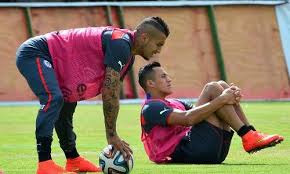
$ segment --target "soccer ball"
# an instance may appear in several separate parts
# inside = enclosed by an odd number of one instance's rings
[[[114,173],[121,174],[129,174],[133,167],[133,157],[132,154],[130,160],[126,161],[124,159],[121,152],[119,151],[116,152],[115,156],[113,156],[113,148],[115,148],[111,145],[109,145],[103,149],[99,156],[99,165],[102,169],[103,173],[108,174],[116,174]]]

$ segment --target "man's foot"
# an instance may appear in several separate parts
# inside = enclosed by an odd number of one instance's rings
[[[60,166],[59,166],[52,161],[53,160],[46,160],[48,161],[39,162],[38,165],[37,174],[77,174],[73,172],[67,172]]]
[[[250,131],[242,137],[243,146],[246,152],[247,151],[249,153],[253,153],[265,148],[274,146],[284,140],[285,139],[281,136],[277,135],[269,135],[262,133],[256,132],[258,131],[252,131],[252,130]]]
[[[284,139],[284,137],[280,135],[278,135],[279,139],[278,137],[278,143],[282,142]]]
[[[276,143],[277,144],[281,143],[284,139],[284,137],[280,135],[276,134],[273,135],[278,136],[278,140],[277,138]],[[260,132],[259,133],[266,136],[268,135]]]
[[[86,159],[82,157],[76,157],[78,158],[71,159],[67,159],[66,168],[67,171],[76,172],[100,172],[102,171],[101,168],[95,165]]]

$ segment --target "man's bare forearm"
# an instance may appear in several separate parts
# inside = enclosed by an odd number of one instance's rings
[[[213,113],[218,109],[224,105],[226,104],[223,97],[219,96],[218,97],[209,102],[202,105],[196,107],[192,109],[187,111],[185,115],[188,117],[188,125],[193,125],[198,123],[206,119],[209,115]]]
[[[120,74],[116,71],[111,68],[107,67],[106,70],[105,79],[103,84],[102,95],[103,104],[103,108],[105,123],[106,133],[107,139],[116,135],[117,135],[116,128],[116,122],[119,110],[119,101],[120,81]]]
[[[186,111],[183,111],[176,109],[171,113],[168,119],[168,124],[171,125],[176,125],[191,126],[199,123],[204,120],[221,107],[226,104],[226,102],[223,97],[219,96],[218,97],[209,102],[206,103],[198,106]]]

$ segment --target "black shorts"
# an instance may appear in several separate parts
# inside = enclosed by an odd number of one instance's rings
[[[229,132],[221,129],[205,121],[204,121],[192,127],[189,133],[184,137],[182,139],[171,156],[173,163],[184,163],[207,164],[218,164],[222,163],[225,159],[229,151],[230,146],[232,137],[234,133],[233,131]]]

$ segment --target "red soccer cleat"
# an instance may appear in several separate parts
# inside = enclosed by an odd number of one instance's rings
[[[273,135],[278,136],[278,139],[276,140],[276,144],[278,144],[282,142],[283,140],[284,142],[284,137],[280,135],[276,134]],[[265,135],[267,136],[268,135],[260,132],[259,131],[260,134]]]
[[[77,174],[73,172],[67,172],[60,166],[59,166],[52,161],[53,160],[46,160],[48,161],[39,162],[38,165],[37,174]]]
[[[284,137],[280,135],[278,135],[279,139],[278,137],[278,143],[282,142],[283,140],[284,142]]]
[[[102,172],[101,168],[95,165],[86,159],[82,157],[78,157],[73,159],[68,159],[66,165],[66,170],[72,172]]]
[[[252,131],[252,130],[250,131],[242,137],[243,146],[246,152],[247,151],[249,153],[257,152],[258,151],[265,148],[274,146],[284,140],[285,139],[281,136],[277,135],[269,135],[262,133],[256,132],[258,131]],[[281,141],[279,140],[280,138],[281,140]]]

